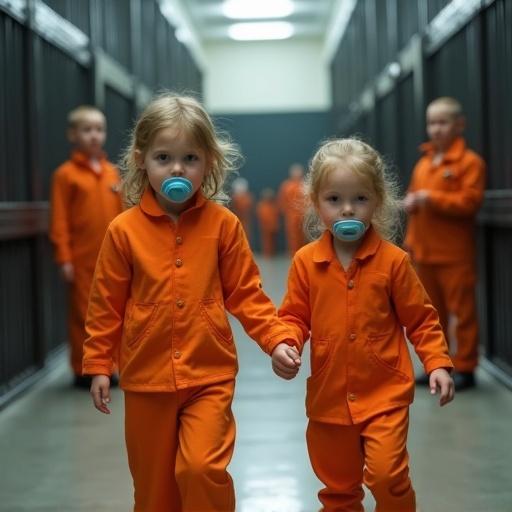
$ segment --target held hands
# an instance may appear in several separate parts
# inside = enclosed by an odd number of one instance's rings
[[[454,397],[454,384],[453,380],[447,370],[443,368],[439,368],[432,371],[429,378],[430,393],[433,395],[440,391],[440,406],[443,406],[452,401]]]
[[[66,282],[70,283],[74,281],[74,267],[72,263],[71,262],[67,262],[63,264],[62,264],[60,268],[60,271],[63,278]]]
[[[284,343],[279,343],[274,349],[272,353],[272,366],[274,373],[284,379],[289,380],[295,377],[297,374],[301,364],[300,356],[296,348]]]
[[[90,392],[95,407],[101,412],[105,414],[110,414],[110,410],[107,404],[109,404],[111,400],[110,395],[110,380],[109,376],[105,375],[95,375],[92,380]]]

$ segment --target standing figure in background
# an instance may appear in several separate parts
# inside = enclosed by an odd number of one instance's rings
[[[264,188],[261,192],[259,201],[257,207],[257,215],[261,240],[261,248],[263,256],[267,258],[275,256],[276,252],[276,238],[279,228],[279,210],[276,203],[274,190],[270,188]]]
[[[232,210],[239,219],[245,232],[247,239],[251,242],[252,214],[252,210],[254,202],[253,197],[249,190],[248,180],[242,177],[237,177],[232,184]]]
[[[305,241],[303,224],[305,204],[304,197],[304,169],[302,165],[296,163],[291,166],[289,172],[289,178],[282,183],[279,192],[278,203],[284,217],[286,235],[289,253],[292,258],[298,249],[304,245]]]
[[[453,98],[441,97],[431,102],[427,109],[427,131],[430,141],[420,147],[424,154],[415,167],[404,205],[409,217],[405,246],[410,251],[420,278],[438,312],[447,339],[453,343],[448,333],[450,316],[455,322],[456,348],[452,346],[453,360],[455,368],[454,380],[457,391],[475,386],[474,371],[478,363],[478,330],[475,289],[476,284],[475,225],[475,216],[482,203],[485,183],[485,164],[479,156],[468,148],[462,135],[465,123],[460,103]],[[417,384],[428,384],[428,375],[417,378]]]
[[[82,366],[83,344],[86,338],[85,323],[89,292],[100,247],[109,224],[122,210],[121,200],[118,190],[120,179],[117,169],[106,158],[103,149],[106,138],[106,121],[103,113],[94,106],[81,106],[68,113],[68,138],[73,147],[70,160],[65,162],[55,171],[52,182],[51,201],[50,237],[55,249],[55,259],[60,268],[63,278],[70,286],[68,333],[70,348],[70,361],[76,387],[90,388],[90,379],[82,376]]]

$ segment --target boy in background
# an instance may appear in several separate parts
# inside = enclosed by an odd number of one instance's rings
[[[70,159],[57,168],[53,175],[51,197],[50,238],[55,248],[55,261],[59,266],[62,277],[69,285],[69,306],[68,333],[70,348],[70,362],[74,377],[74,385],[78,387],[89,388],[91,378],[82,376],[82,349],[86,336],[84,327],[89,293],[98,253],[109,223],[122,209],[120,196],[118,190],[120,179],[118,171],[106,158],[103,149],[106,138],[106,120],[104,114],[96,107],[84,105],[69,112],[67,136],[73,148]]]
[[[440,322],[451,345],[452,358],[455,368],[454,381],[456,391],[476,386],[474,372],[478,362],[478,329],[475,290],[476,283],[475,218],[483,199],[485,183],[485,164],[477,154],[468,148],[462,135],[465,127],[465,121],[460,103],[451,97],[441,97],[431,102],[427,109],[427,131],[430,141],[420,146],[424,154],[415,167],[404,205],[409,217],[405,245],[410,252],[421,280],[439,314]],[[428,385],[428,376],[423,375],[417,379],[417,383]],[[450,319],[454,324],[454,337],[448,334]]]

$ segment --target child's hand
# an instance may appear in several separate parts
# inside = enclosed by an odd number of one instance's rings
[[[281,343],[276,346],[272,353],[272,366],[274,373],[284,379],[289,380],[295,377],[300,367],[301,363],[300,356],[296,348],[285,343]]]
[[[409,192],[406,196],[403,201],[403,206],[406,212],[409,213],[414,213],[417,209],[417,207],[415,201],[415,193],[413,192]]]
[[[454,396],[454,384],[453,380],[447,370],[443,368],[439,368],[431,372],[429,379],[430,390],[432,395],[436,394],[437,391],[440,390],[440,406],[443,406],[453,400]]]
[[[99,411],[105,414],[110,414],[110,410],[107,405],[110,401],[110,380],[109,376],[105,375],[95,375],[92,380],[90,392],[95,406]]]
[[[63,264],[62,264],[60,268],[60,271],[63,278],[66,282],[70,283],[74,281],[74,267],[72,263],[71,262],[67,262]]]

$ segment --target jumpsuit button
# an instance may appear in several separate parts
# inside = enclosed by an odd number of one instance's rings
[[[176,258],[175,264],[177,268],[178,266],[178,268],[182,266],[183,265],[183,261],[182,260],[178,258],[177,260]]]
[[[353,402],[354,401],[356,400],[356,395],[353,393],[349,393],[348,396],[348,400]]]
[[[349,338],[352,342],[353,341],[356,339],[356,335],[355,333],[351,333],[349,336]]]
[[[176,302],[177,307],[181,309],[182,308],[184,307],[185,303],[183,300],[179,299]]]
[[[181,352],[179,350],[175,350],[174,354],[174,358],[177,359],[179,359],[181,356]]]
[[[176,243],[177,245],[181,245],[183,242],[183,240],[181,236],[177,236],[176,239]]]
[[[353,289],[355,285],[353,280],[350,280],[348,283],[348,287],[349,289]]]

